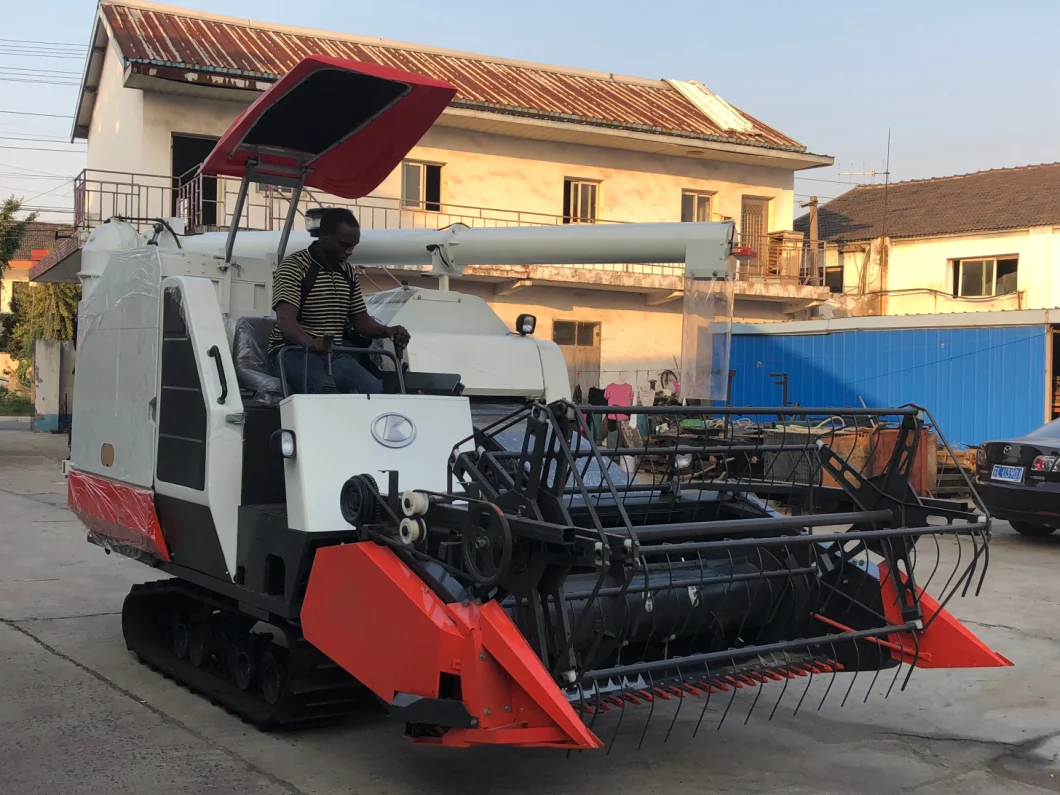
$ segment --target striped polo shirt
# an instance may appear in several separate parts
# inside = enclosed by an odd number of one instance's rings
[[[274,273],[273,290],[273,310],[281,302],[288,303],[300,308],[299,322],[307,333],[319,337],[331,334],[340,345],[346,324],[353,316],[367,311],[356,273],[347,260],[334,269],[321,264],[316,281],[302,305],[302,285],[314,260],[308,249],[287,256]],[[277,324],[269,336],[269,354],[290,343],[285,340]]]

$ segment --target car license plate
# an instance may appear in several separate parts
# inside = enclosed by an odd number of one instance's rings
[[[991,479],[1002,481],[1018,483],[1022,482],[1024,471],[1023,467],[1004,466],[1000,465],[994,465],[992,471]]]

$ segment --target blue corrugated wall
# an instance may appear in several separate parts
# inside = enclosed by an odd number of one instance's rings
[[[769,372],[787,372],[789,376],[789,399],[804,406],[859,406],[862,398],[868,406],[896,406],[912,403],[929,408],[949,441],[973,446],[987,440],[1021,435],[1043,424],[1046,389],[1046,326],[927,329],[861,330],[811,335],[733,334],[731,368],[736,370],[732,399],[734,405],[780,406],[782,388],[773,385]]]

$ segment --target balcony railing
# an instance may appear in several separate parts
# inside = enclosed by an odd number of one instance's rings
[[[192,172],[180,178],[85,169],[74,181],[75,227],[85,231],[116,215],[147,229],[154,218],[165,217],[184,218],[188,232],[224,231],[231,223],[239,187],[239,179],[203,176]],[[341,199],[306,189],[299,198],[298,215],[303,216],[307,209],[320,206],[348,207],[356,214],[363,229],[440,229],[457,223],[471,227],[552,226],[565,224],[564,216],[524,211],[435,203],[430,210],[395,197],[370,196],[355,200]],[[824,284],[824,250],[811,249],[789,231],[740,242],[756,251],[756,258],[742,263],[737,277],[743,281],[786,282],[795,285],[820,286]],[[282,228],[289,206],[290,192],[273,186],[254,185],[250,188],[240,225],[241,229],[274,231]],[[674,264],[571,265],[574,267],[627,275],[683,277],[683,266]],[[597,224],[624,223],[616,220],[598,219]]]

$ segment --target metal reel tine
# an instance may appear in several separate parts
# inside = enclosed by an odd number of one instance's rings
[[[830,645],[832,653],[832,659],[836,661],[836,665],[832,666],[832,674],[825,691],[817,708],[818,713],[822,709],[836,679],[838,675],[839,667],[838,662],[839,656],[834,643]]]

